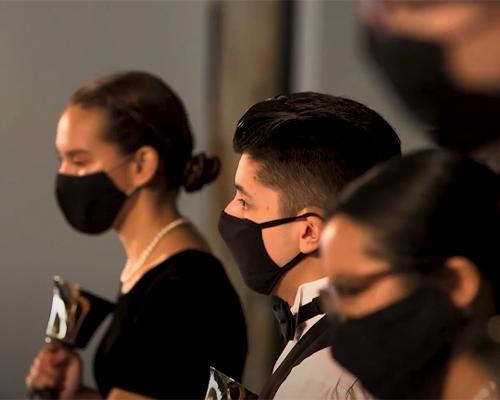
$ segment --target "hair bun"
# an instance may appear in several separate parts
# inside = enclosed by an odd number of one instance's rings
[[[201,153],[192,157],[188,162],[184,173],[183,184],[184,187],[187,192],[191,192],[199,190],[205,185],[215,180],[219,173],[221,165],[219,158],[215,157],[207,157],[205,153]]]

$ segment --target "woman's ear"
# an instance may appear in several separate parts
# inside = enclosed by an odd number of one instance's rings
[[[446,288],[450,299],[455,306],[459,308],[464,308],[470,305],[476,297],[479,291],[481,280],[478,268],[472,261],[467,258],[459,256],[455,256],[446,260],[445,266],[452,274],[449,275],[453,277],[450,282],[450,283]]]
[[[320,243],[321,233],[323,229],[324,225],[324,221],[320,217],[316,216],[308,216],[302,224],[300,224],[301,234],[299,245],[299,248],[302,253],[310,253],[319,249]],[[319,215],[323,215],[320,209],[314,208],[303,208],[297,215],[308,213],[315,213]]]
[[[153,147],[149,146],[143,146],[135,152],[132,165],[132,182],[134,189],[145,185],[153,179],[159,166],[159,159],[157,151]]]

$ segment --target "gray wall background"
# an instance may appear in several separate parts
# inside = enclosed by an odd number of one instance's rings
[[[102,74],[125,69],[144,69],[162,76],[179,94],[186,104],[200,149],[215,151],[207,134],[206,74],[208,55],[208,1],[119,2],[3,1],[0,5],[0,159],[0,178],[2,193],[0,213],[2,268],[0,283],[0,372],[0,398],[19,398],[25,395],[24,379],[32,359],[42,343],[51,299],[52,275],[58,274],[108,298],[113,298],[118,290],[117,277],[124,261],[120,246],[112,234],[97,238],[81,236],[70,229],[61,216],[54,201],[53,186],[57,165],[53,142],[56,123],[68,97],[78,86]],[[417,135],[418,129],[399,108],[362,57],[357,45],[354,1],[301,1],[297,3],[293,89],[322,91],[347,96],[368,104],[385,116],[401,134],[406,149],[419,148],[427,142]],[[209,218],[203,212],[213,195],[212,188],[181,200],[182,207],[212,242],[220,240],[214,235],[215,229],[204,222]],[[84,355],[86,363],[85,381],[91,384],[90,362],[96,340]]]

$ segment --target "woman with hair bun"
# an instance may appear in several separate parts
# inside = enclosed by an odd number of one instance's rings
[[[177,95],[159,78],[144,72],[127,72],[104,77],[75,91],[58,123],[56,145],[61,161],[56,183],[57,201],[68,223],[82,233],[97,234],[113,229],[118,235],[128,258],[120,277],[121,288],[114,317],[95,355],[94,370],[98,392],[82,387],[80,380],[81,363],[76,355],[50,345],[44,346],[36,358],[26,380],[30,389],[57,389],[59,399],[99,397],[106,398],[143,397],[168,398],[202,398],[206,393],[210,365],[237,379],[241,379],[247,347],[245,322],[239,300],[219,261],[211,255],[208,246],[192,224],[179,213],[176,203],[181,186],[187,191],[197,191],[217,177],[220,167],[219,160],[203,154],[192,156],[193,139],[184,107]],[[231,329],[209,329],[214,311],[220,309],[231,316]],[[219,349],[231,349],[225,354]]]

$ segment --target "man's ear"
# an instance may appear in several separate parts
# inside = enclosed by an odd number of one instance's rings
[[[449,269],[452,277],[446,286],[447,294],[454,305],[459,308],[464,308],[470,305],[474,300],[478,294],[481,282],[479,271],[477,267],[470,259],[459,256],[455,256],[446,260],[445,267]]]
[[[131,164],[132,183],[134,189],[144,186],[153,179],[159,166],[160,161],[158,156],[158,152],[151,146],[143,146],[135,152],[132,165]]]
[[[308,216],[303,222],[299,224],[301,231],[301,235],[299,244],[299,248],[302,253],[310,253],[319,249],[320,243],[321,233],[324,226],[324,222],[322,218],[317,216]],[[308,207],[299,211],[298,215],[309,213],[314,213],[320,216],[324,213],[319,208],[313,207]]]

